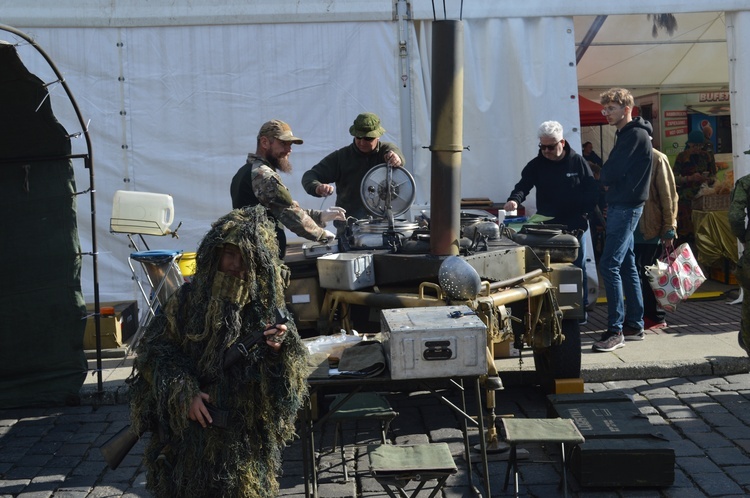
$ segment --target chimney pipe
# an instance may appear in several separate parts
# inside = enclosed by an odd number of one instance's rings
[[[432,47],[432,62],[431,147],[430,254],[437,256],[459,255],[461,177],[460,173],[461,167],[463,111],[463,21],[449,20],[433,22]]]

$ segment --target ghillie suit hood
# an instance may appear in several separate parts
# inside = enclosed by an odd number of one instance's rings
[[[152,320],[137,350],[134,376],[130,379],[131,419],[134,431],[151,430],[153,435],[145,454],[148,470],[147,487],[158,497],[269,497],[278,495],[276,475],[280,468],[282,447],[294,436],[294,420],[306,394],[305,369],[306,351],[291,320],[281,350],[277,354],[262,341],[251,349],[247,358],[225,369],[224,353],[236,340],[258,333],[274,322],[275,308],[284,308],[285,267],[279,259],[274,229],[261,206],[235,210],[216,221],[203,239],[197,252],[196,269],[192,282],[184,284],[170,299],[163,312]],[[230,412],[230,423],[227,429],[205,428],[188,419],[190,402],[200,392],[207,392],[213,405]],[[218,271],[224,244],[234,244],[239,248],[247,269],[245,280]]]

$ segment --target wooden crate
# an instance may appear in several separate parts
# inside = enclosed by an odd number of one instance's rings
[[[730,194],[711,194],[694,198],[692,202],[692,209],[702,211],[724,211],[728,210],[730,202]]]

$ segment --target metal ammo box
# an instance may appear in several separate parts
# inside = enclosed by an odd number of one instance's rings
[[[430,307],[387,309],[381,311],[381,325],[383,336],[383,343],[392,379],[444,378],[487,374],[487,348],[486,326],[468,306],[437,306]]]

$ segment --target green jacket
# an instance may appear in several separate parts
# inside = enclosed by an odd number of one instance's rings
[[[369,214],[366,210],[360,196],[360,191],[362,180],[367,172],[373,167],[379,164],[385,163],[384,156],[388,151],[393,151],[401,158],[402,166],[405,166],[405,161],[402,153],[398,147],[391,143],[381,141],[373,153],[366,155],[359,151],[354,143],[335,151],[327,156],[311,169],[303,174],[302,185],[307,193],[316,197],[320,197],[315,193],[317,187],[322,184],[336,183],[336,205],[346,209],[346,216],[361,219],[367,218]]]

